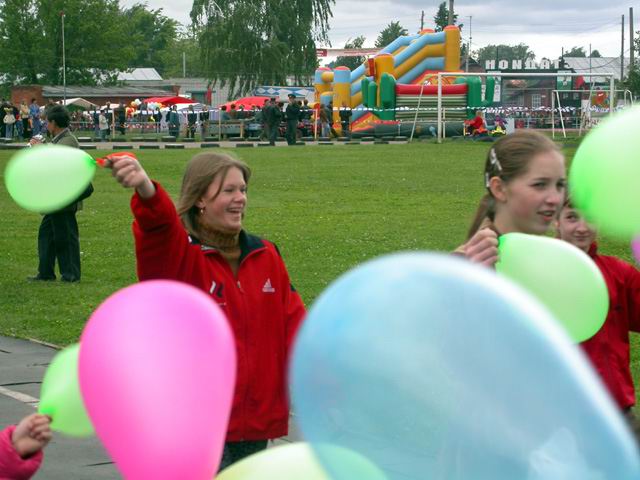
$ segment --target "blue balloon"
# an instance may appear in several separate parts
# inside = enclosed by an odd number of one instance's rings
[[[303,436],[314,446],[328,443],[353,450],[377,464],[389,479],[520,480],[622,480],[640,478],[639,453],[628,427],[583,354],[540,303],[517,286],[489,270],[449,255],[409,253],[384,257],[365,264],[339,278],[316,300],[299,334],[292,361],[292,397]],[[354,480],[349,471],[317,447],[317,455],[334,480]]]

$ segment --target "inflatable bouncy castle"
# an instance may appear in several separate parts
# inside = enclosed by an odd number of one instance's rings
[[[383,49],[375,56],[353,71],[344,66],[332,70],[324,66],[316,70],[314,84],[317,102],[326,105],[333,102],[335,128],[339,128],[338,109],[344,104],[353,109],[351,132],[353,136],[378,135],[406,135],[410,133],[415,122],[415,135],[429,132],[436,128],[437,108],[437,73],[442,72],[451,74],[442,77],[442,104],[447,136],[463,135],[465,119],[474,117],[476,109],[486,107],[493,103],[495,80],[488,77],[483,99],[483,85],[479,77],[455,77],[460,67],[460,29],[456,26],[447,26],[442,33],[425,28],[419,35],[400,37]]]

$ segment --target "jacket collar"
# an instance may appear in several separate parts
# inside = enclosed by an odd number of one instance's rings
[[[57,135],[50,141],[55,144],[60,142],[59,141],[64,137],[67,136],[70,132],[68,128],[65,128]]]
[[[597,254],[597,242],[594,241],[589,248],[588,253],[589,256],[591,257],[595,257]]]
[[[264,241],[259,237],[249,234],[245,230],[241,230],[239,237],[239,244],[241,252],[240,261],[241,261],[251,253],[258,250],[265,248]],[[196,245],[200,245],[201,250],[205,252],[219,251],[214,247],[208,246],[201,244],[200,240],[193,236],[189,236],[191,243]]]

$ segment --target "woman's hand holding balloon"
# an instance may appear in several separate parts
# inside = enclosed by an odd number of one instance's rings
[[[473,262],[482,264],[489,267],[493,267],[498,259],[498,237],[496,232],[487,228],[478,231],[464,246],[464,252],[466,257]]]
[[[111,155],[107,157],[109,161],[106,166],[112,169],[112,175],[124,188],[135,188],[139,195],[143,198],[150,198],[154,196],[156,189],[146,172],[135,157],[130,154],[119,154],[117,155]]]

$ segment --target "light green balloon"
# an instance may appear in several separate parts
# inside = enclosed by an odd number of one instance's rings
[[[74,344],[61,351],[54,357],[45,374],[42,384],[39,412],[52,418],[51,429],[71,436],[82,437],[94,435],[94,430],[84,405],[80,391],[78,372],[79,344]]]
[[[605,280],[595,263],[586,253],[567,242],[551,238],[517,233],[509,233],[500,237],[499,246],[499,260],[495,267],[498,273],[509,278],[529,292],[548,308],[574,341],[581,342],[590,338],[602,327],[608,313],[609,305],[608,291]]]
[[[217,476],[215,480],[331,480],[331,477],[322,467],[309,444],[301,442],[271,448],[246,458],[232,465],[224,470]],[[348,471],[352,479],[381,480],[386,480],[384,473],[368,459],[361,455],[348,449],[328,444],[315,445],[315,448],[322,449],[322,455],[325,459],[329,454],[331,463],[340,466],[341,471]]]
[[[640,123],[640,107],[633,107],[604,120],[588,134],[579,147],[572,162],[569,175],[569,185],[573,202],[589,221],[593,223],[603,232],[625,240],[632,240],[640,231],[640,135],[637,130]]]
[[[93,178],[96,168],[95,160],[84,151],[72,147],[57,145],[39,145],[31,148],[25,148],[14,155],[7,164],[5,171],[5,182],[8,192],[17,204],[28,210],[39,213],[50,213],[58,210],[68,205],[78,198],[87,187]]]

